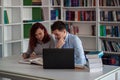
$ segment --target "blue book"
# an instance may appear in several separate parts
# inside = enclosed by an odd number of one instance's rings
[[[103,51],[91,51],[87,53],[86,56],[88,58],[102,58],[103,54],[104,56]]]
[[[108,11],[108,21],[113,21],[113,11]]]
[[[51,10],[51,20],[56,20],[56,10]]]

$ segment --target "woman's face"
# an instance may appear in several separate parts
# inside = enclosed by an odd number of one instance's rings
[[[35,37],[36,37],[38,41],[42,41],[44,37],[44,30],[40,28],[38,28],[35,33]]]

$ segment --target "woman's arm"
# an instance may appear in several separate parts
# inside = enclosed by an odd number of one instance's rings
[[[33,52],[28,45],[28,48],[26,52],[22,53],[22,55],[23,59],[30,58],[30,54]]]

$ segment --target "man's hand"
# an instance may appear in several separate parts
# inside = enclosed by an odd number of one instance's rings
[[[64,38],[60,38],[62,39],[59,39],[57,43],[56,48],[61,48],[65,43],[65,42]]]

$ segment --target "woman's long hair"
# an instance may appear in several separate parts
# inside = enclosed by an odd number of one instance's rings
[[[40,23],[36,22],[38,23],[33,24],[31,29],[30,30],[30,35],[29,46],[31,50],[34,50],[35,47],[37,42],[38,42],[37,37],[36,39],[35,34],[37,30],[37,29],[41,28],[40,29],[44,30],[44,36],[42,42],[45,43],[49,42],[50,41],[50,37],[45,27],[45,26]]]

